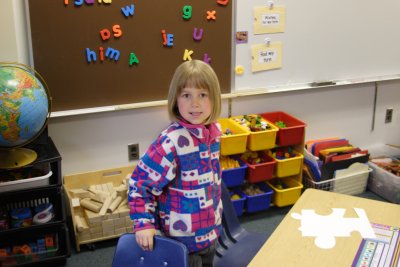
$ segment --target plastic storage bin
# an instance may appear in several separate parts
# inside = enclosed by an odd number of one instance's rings
[[[273,193],[274,193],[272,189],[264,183],[257,183],[256,186],[260,188],[264,193],[256,195],[250,196],[251,195],[246,195],[246,199],[245,208],[248,213],[258,212],[259,211],[268,209],[270,206]]]
[[[302,169],[302,165],[304,157],[301,153],[295,151],[293,152],[297,155],[295,157],[284,159],[280,159],[274,158],[276,162],[275,175],[280,178],[299,174]]]
[[[247,141],[248,136],[249,132],[244,130],[241,126],[235,123],[231,120],[227,118],[221,118],[217,121],[220,123],[223,133],[225,133],[228,128],[232,133],[232,135],[225,135],[221,136],[221,147],[220,152],[222,156],[231,155],[243,153],[246,151]]]
[[[291,178],[277,178],[266,182],[273,190],[274,191],[273,200],[274,205],[279,206],[277,207],[282,207],[294,204],[298,199],[300,197],[303,186],[301,183]],[[286,188],[279,188],[277,184],[277,181],[282,182],[288,187]]]
[[[236,157],[233,158],[238,161],[240,166],[239,168],[226,169],[222,171],[222,179],[227,187],[233,187],[242,185],[244,181],[246,173],[246,169],[248,168],[246,163]]]
[[[264,119],[263,120],[267,122],[271,129],[255,132],[250,131],[249,129],[241,125],[237,122],[236,123],[235,119],[239,119],[243,117],[244,116],[233,116],[235,117],[231,117],[231,120],[248,133],[249,133],[247,143],[247,148],[252,151],[256,151],[270,149],[274,147],[275,147],[276,137],[278,131],[278,127],[275,126],[275,125],[268,121]],[[258,115],[252,114],[249,115],[252,116],[256,116]]]
[[[32,188],[36,187],[45,186],[50,184],[49,180],[53,173],[50,169],[50,164],[44,164],[37,168],[29,168],[21,169],[6,171],[0,171],[0,193],[3,192]],[[36,174],[40,175],[33,177],[31,176]],[[15,179],[16,176],[19,179]]]
[[[272,178],[273,176],[274,171],[276,163],[275,159],[269,156],[264,153],[260,153],[260,155],[264,160],[265,162],[258,164],[254,164],[254,165],[247,162],[246,162],[248,169],[247,167],[246,176],[246,180],[251,183],[255,183],[264,181]]]
[[[271,112],[260,114],[262,117],[276,125],[276,121],[283,121],[286,125],[285,129],[278,126],[279,130],[277,136],[276,143],[280,146],[287,146],[292,145],[299,144],[303,143],[305,132],[305,128],[306,124],[305,123],[286,113],[281,111]]]
[[[231,197],[235,194],[236,194],[240,197],[239,199],[231,200],[232,203],[235,209],[235,211],[238,217],[242,215],[244,211],[245,202],[246,200],[246,196],[240,189],[236,188],[230,190]]]
[[[372,171],[369,178],[368,184],[368,188],[373,192],[379,195],[389,201],[393,203],[400,204],[400,177],[393,174],[387,171],[372,162],[368,162],[369,166],[371,167]]]

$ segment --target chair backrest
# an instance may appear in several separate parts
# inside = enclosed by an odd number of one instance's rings
[[[158,236],[155,236],[153,251],[143,251],[136,242],[135,234],[131,233],[124,234],[119,238],[112,263],[112,267],[125,267],[134,266],[153,267],[164,266],[184,267],[188,266],[188,249],[184,244],[172,239]]]
[[[231,201],[231,197],[229,191],[223,182],[221,184],[221,196],[223,207],[223,226],[227,235],[231,238],[233,242],[237,241],[235,237],[245,230],[242,226],[241,226],[234,207]]]

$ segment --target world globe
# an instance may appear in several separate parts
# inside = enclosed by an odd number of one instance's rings
[[[23,147],[36,139],[41,133],[47,125],[47,121],[50,115],[51,103],[48,88],[42,77],[34,70],[26,65],[15,63],[0,63],[0,169],[17,168],[27,165],[36,160],[37,156],[35,151]]]

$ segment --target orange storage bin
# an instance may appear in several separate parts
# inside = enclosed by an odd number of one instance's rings
[[[273,123],[279,130],[277,134],[276,143],[280,146],[288,146],[302,143],[304,139],[305,132],[305,128],[306,124],[294,117],[286,113],[281,111],[271,112],[260,114],[263,118]],[[280,121],[284,123],[287,127],[282,128],[276,123]]]

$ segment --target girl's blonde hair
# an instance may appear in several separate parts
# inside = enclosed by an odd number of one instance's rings
[[[180,116],[177,104],[177,98],[185,87],[189,87],[201,89],[208,89],[210,100],[212,104],[212,111],[210,116],[204,124],[209,124],[217,120],[221,112],[221,95],[219,82],[216,74],[210,65],[200,60],[189,60],[191,61],[186,61],[177,67],[171,81],[169,89],[168,100],[168,108],[169,116],[172,121],[178,121],[181,116]]]

